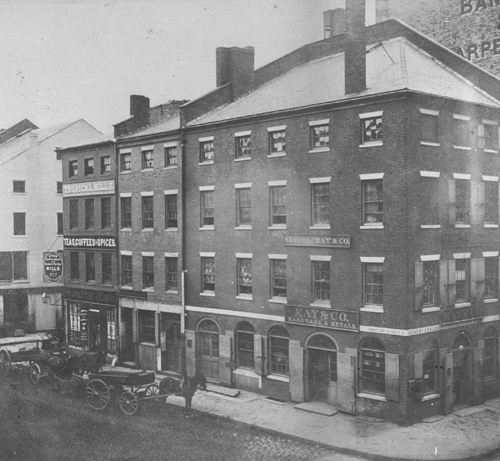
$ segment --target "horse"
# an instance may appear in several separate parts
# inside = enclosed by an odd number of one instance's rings
[[[76,376],[80,376],[80,377],[86,373],[98,373],[102,368],[105,363],[106,357],[106,351],[99,351],[94,355],[86,354],[78,355],[74,355],[66,353],[62,353],[51,356],[48,360],[48,373],[51,381],[54,387],[59,388],[60,386],[60,381],[67,381]]]
[[[167,378],[162,379],[159,385],[159,391],[160,395],[171,395],[183,396],[185,400],[185,405],[184,412],[186,416],[189,416],[192,403],[192,399],[195,393],[199,389],[206,390],[206,377],[200,373],[193,377],[189,377],[185,374],[181,379]]]

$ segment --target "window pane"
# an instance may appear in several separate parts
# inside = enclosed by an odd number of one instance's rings
[[[436,380],[437,358],[437,352],[434,348],[433,350],[428,350],[424,352],[423,365],[423,393],[430,393],[436,391]]]
[[[95,254],[93,253],[86,253],[85,255],[86,263],[85,261],[86,271],[86,282],[95,282]]]
[[[85,176],[94,174],[94,159],[85,159],[84,162],[84,172]]]
[[[153,167],[153,152],[152,150],[148,150],[146,151],[142,151],[142,169],[154,168]]]
[[[373,117],[371,118],[366,118],[361,120],[362,138],[362,143],[377,141],[382,139],[382,117]]]
[[[202,260],[202,292],[215,292],[215,258],[211,257],[203,257]]]
[[[132,286],[132,256],[126,255],[122,255],[122,285],[131,286]]]
[[[484,130],[485,140],[484,138],[485,149],[494,150],[498,150],[498,125],[484,124]]]
[[[156,343],[155,326],[155,312],[139,310],[139,338],[140,342]]]
[[[132,226],[131,200],[131,197],[122,197],[121,200],[121,228],[131,228]]]
[[[177,165],[177,149],[176,145],[171,147],[166,147],[164,152],[165,160],[164,158],[165,164],[165,166],[172,166]]]
[[[484,294],[485,298],[498,298],[498,258],[494,257],[485,258],[485,292]]]
[[[313,261],[313,299],[316,301],[330,301],[331,290],[330,281],[330,261]]]
[[[13,193],[25,193],[25,181],[18,181],[14,180],[13,183]]]
[[[120,154],[120,170],[123,171],[130,171],[131,169],[131,153],[123,153],[125,154]]]
[[[313,184],[312,189],[313,213],[313,224],[328,224],[329,222],[330,191],[330,184]]]
[[[143,256],[143,288],[154,288],[154,256]]]
[[[454,138],[453,142],[455,146],[466,147],[470,147],[471,143],[471,134],[470,130],[469,121],[457,119],[454,119]]]
[[[286,260],[271,260],[271,270],[272,278],[271,282],[272,290],[271,297],[281,297],[286,298],[287,294],[286,264]]]
[[[16,280],[28,280],[27,273],[27,252],[13,252],[13,266],[14,264],[13,279]]]
[[[271,132],[269,136],[270,150],[270,154],[274,153],[283,152],[286,150],[286,144],[285,131],[278,131],[274,132]]]
[[[253,332],[248,332],[248,328],[242,327],[244,328],[238,328],[237,333],[236,339],[237,345],[237,366],[239,367],[254,368],[254,336]]]
[[[455,303],[465,302],[469,302],[470,272],[470,260],[466,259],[459,259],[455,261]]]
[[[111,170],[111,160],[110,156],[104,156],[100,158],[101,166],[101,175],[109,173]]]
[[[247,189],[237,189],[237,204],[238,210],[237,221],[237,225],[251,225],[251,189]]]
[[[68,165],[69,171],[69,176],[70,178],[74,177],[78,175],[78,161],[76,160],[72,160],[74,161],[69,161]]]
[[[362,347],[361,354],[361,362],[362,390],[372,392],[384,394],[385,392],[385,352],[381,349],[374,350],[367,347]]]
[[[102,253],[102,284],[110,284],[112,281],[112,257],[111,253]]]
[[[311,149],[329,147],[329,125],[321,125],[319,126],[314,126],[310,128],[311,132]]]
[[[236,146],[236,158],[247,157],[251,156],[251,137],[249,134],[248,136],[244,136],[238,137],[235,138]]]
[[[242,259],[238,259],[238,294],[252,294],[252,259],[246,259],[240,258]]]
[[[484,181],[485,195],[485,214],[484,221],[485,223],[498,224],[499,220],[499,202],[498,183],[491,181]]]
[[[101,198],[101,226],[103,229],[106,228],[110,228],[111,226],[111,198],[107,197],[103,198]]]
[[[165,257],[166,277],[166,290],[178,290],[178,258],[174,257]]]
[[[78,223],[79,219],[78,210],[78,200],[70,200],[69,204],[70,210],[70,216],[69,225],[70,229],[77,229],[79,224]]]
[[[213,191],[202,191],[201,194],[202,215],[201,226],[214,225],[214,195]]]
[[[90,229],[94,228],[94,221],[95,217],[94,212],[94,199],[85,199],[85,229]]]
[[[79,253],[77,252],[71,252],[70,255],[70,279],[73,280],[78,280],[79,278]]]
[[[143,216],[142,225],[142,229],[149,228],[154,228],[153,211],[153,196],[143,196],[142,199],[142,218]]]
[[[364,264],[364,304],[368,305],[372,304],[377,305],[383,305],[383,264]]]
[[[13,258],[11,252],[0,252],[0,281],[8,281],[12,280],[13,276]]]
[[[288,334],[285,329],[278,327],[272,329],[269,334],[270,336],[271,373],[275,373],[289,375],[289,341]]]
[[[439,287],[438,284],[438,269],[439,269],[437,261],[427,261],[423,263],[423,301],[424,305],[437,305],[437,295]]]
[[[57,181],[56,186],[56,193],[59,194],[63,194],[63,183],[59,181]]]
[[[166,219],[165,228],[178,228],[177,201],[177,195],[165,195],[165,215]]]
[[[271,198],[271,225],[278,224],[286,224],[286,186],[276,186],[270,188]]]
[[[214,160],[214,150],[213,141],[206,141],[200,143],[200,161],[201,163]]]
[[[363,181],[363,201],[364,215],[363,219],[365,224],[383,223],[383,185],[382,180],[371,180],[369,181]]]
[[[421,140],[425,142],[435,143],[439,143],[438,120],[438,116],[426,114],[421,114],[420,118],[421,120]]]
[[[26,235],[26,213],[14,213],[13,215],[13,219],[14,229],[13,228],[14,235]]]
[[[456,223],[463,223],[468,224],[470,221],[470,206],[471,202],[470,197],[470,181],[466,180],[455,180],[456,209]]]

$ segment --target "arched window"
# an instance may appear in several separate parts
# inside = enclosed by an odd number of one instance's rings
[[[269,338],[270,346],[269,344],[270,356],[270,369],[271,373],[289,375],[289,336],[287,331],[282,326],[274,326],[269,333]]]
[[[484,378],[494,378],[497,374],[497,333],[495,329],[491,326],[486,329],[484,336],[484,344],[485,342],[483,361],[483,370]]]
[[[199,336],[201,343],[201,350],[202,356],[215,358],[219,356],[219,336],[220,332],[219,328],[215,322],[209,319],[204,319],[198,326],[198,330]]]
[[[385,348],[377,339],[369,338],[362,343],[361,350],[361,387],[363,391],[385,394]]]
[[[307,348],[309,356],[309,365],[310,371],[313,371],[317,373],[323,372],[327,369],[329,381],[337,382],[337,348],[335,343],[332,338],[323,334],[317,334],[312,336],[307,343]]]
[[[438,358],[438,350],[437,341],[431,340],[426,343],[424,347],[423,358],[423,363],[422,390],[423,394],[428,394],[435,393],[437,389],[437,380]]]
[[[236,332],[236,353],[237,367],[254,368],[254,328],[247,322],[241,322],[238,326]]]

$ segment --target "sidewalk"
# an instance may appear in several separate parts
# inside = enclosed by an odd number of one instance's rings
[[[270,400],[262,395],[208,384],[207,391],[198,391],[194,396],[192,406],[193,410],[207,413],[257,427],[263,431],[332,449],[338,452],[378,460],[446,460],[483,459],[500,447],[500,398],[488,401],[483,405],[464,408],[444,417],[436,417],[409,427],[402,427],[373,418],[358,417],[337,412],[330,406],[315,403],[297,404],[289,402],[283,403]],[[167,403],[184,407],[184,399],[180,397],[170,396]],[[158,374],[157,381],[163,377]]]

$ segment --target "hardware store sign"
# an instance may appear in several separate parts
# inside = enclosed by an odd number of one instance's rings
[[[290,323],[323,328],[353,331],[359,331],[359,316],[357,312],[335,310],[293,306],[286,306],[285,311],[285,322]]]
[[[303,234],[286,234],[284,237],[284,245],[289,246],[323,247],[334,248],[350,248],[351,244],[351,240],[350,235],[325,235]]]

